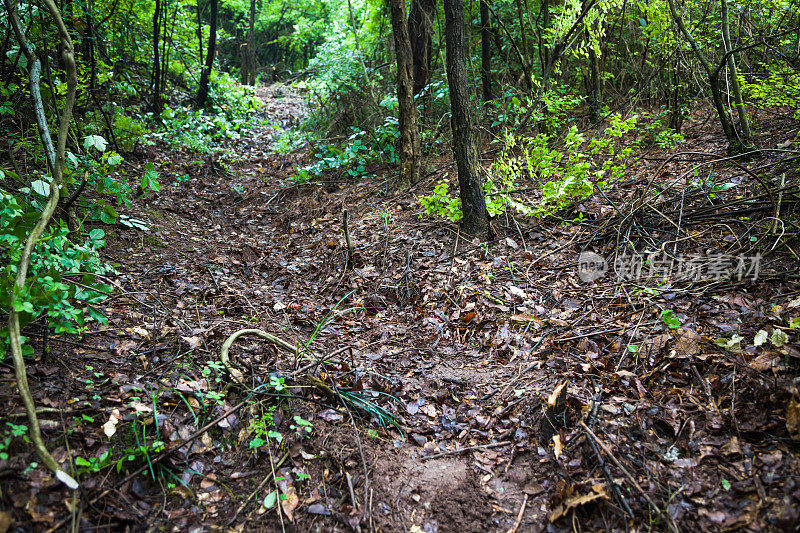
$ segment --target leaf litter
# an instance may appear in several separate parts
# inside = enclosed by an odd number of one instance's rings
[[[55,459],[83,458],[81,527],[195,530],[273,531],[289,523],[305,530],[460,531],[568,530],[576,523],[591,531],[650,527],[660,530],[774,530],[794,527],[800,519],[800,418],[797,267],[789,245],[763,258],[759,281],[729,279],[649,284],[606,277],[588,285],[577,278],[577,255],[590,248],[612,260],[617,241],[647,252],[666,244],[679,251],[669,220],[681,214],[680,245],[745,254],[756,252],[719,222],[727,216],[749,232],[758,232],[758,220],[737,220],[737,197],[763,198],[758,183],[743,182],[714,200],[673,179],[700,162],[677,154],[643,153],[631,174],[661,192],[645,199],[635,186],[615,187],[574,207],[584,216],[578,222],[494,220],[495,239],[485,247],[456,236],[455,226],[421,218],[417,198],[433,186],[433,180],[396,192],[382,176],[348,180],[334,174],[317,183],[291,184],[285,180],[308,153],[274,154],[268,149],[278,130],[263,126],[227,147],[236,159],[193,160],[191,155],[151,147],[139,162],[160,161],[160,176],[187,175],[137,203],[127,215],[142,227],[119,226],[108,239],[107,259],[118,264],[117,293],[105,303],[110,324],[81,337],[49,338],[51,354],[32,361],[29,377]],[[40,530],[68,523],[63,502],[70,497],[43,469],[28,469],[32,456],[19,448],[0,464],[4,476],[0,522]],[[302,99],[289,89],[261,88],[263,117],[285,126],[302,112]],[[230,333],[247,328],[266,330],[299,348],[294,354],[256,337],[242,337],[231,350],[231,360],[245,386],[236,386],[219,361],[219,348]],[[0,395],[10,422],[24,421],[9,367],[1,367]],[[349,271],[341,225],[346,207],[356,253]],[[720,151],[696,130],[698,150]],[[797,198],[786,195],[783,212],[795,210]],[[438,167],[454,172],[446,159]]]

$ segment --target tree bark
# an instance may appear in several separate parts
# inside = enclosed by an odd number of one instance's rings
[[[400,182],[406,184],[412,184],[417,182],[419,178],[419,165],[420,143],[417,119],[417,111],[414,99],[414,84],[412,51],[406,21],[405,0],[389,0],[390,14],[393,31],[397,64],[397,86],[400,136],[398,150],[400,165]]]
[[[589,63],[589,101],[592,120],[595,121],[599,119],[601,110],[603,104],[602,89],[602,79],[599,59],[591,41],[590,32],[586,31],[588,49]]]
[[[210,0],[210,4],[209,37],[204,67],[203,67],[199,84],[198,93],[196,98],[197,106],[201,108],[204,107],[209,93],[209,78],[212,71],[216,52],[217,30],[218,8],[218,0]]]
[[[446,67],[451,103],[451,124],[454,154],[458,171],[459,191],[463,211],[462,228],[469,235],[487,238],[488,216],[485,201],[484,182],[482,170],[479,164],[475,136],[475,129],[470,108],[466,54],[464,10],[462,0],[444,0],[446,53]]]
[[[731,53],[727,62],[729,73],[732,92],[741,128],[741,137],[745,144],[749,144],[752,136],[749,121],[742,97],[738,76],[738,71],[735,60],[735,54]],[[720,0],[721,4],[722,18],[722,34],[725,52],[730,52],[733,48],[730,36],[730,28],[728,0]]]
[[[491,33],[489,5],[488,4],[489,0],[480,0],[481,49],[481,73],[483,98],[484,102],[492,101],[491,63],[492,54],[491,43]]]
[[[408,30],[413,60],[414,95],[418,95],[428,84],[430,76],[433,24],[433,17],[436,6],[436,0],[412,0],[408,20]]]
[[[152,89],[153,99],[152,103],[154,112],[157,117],[161,114],[162,109],[161,86],[161,65],[159,48],[160,44],[161,15],[162,5],[162,0],[155,0],[155,7],[152,21],[153,31],[153,49],[154,55],[153,60],[152,83]]]
[[[714,68],[700,49],[697,42],[688,30],[676,9],[673,0],[668,0],[668,6],[673,20],[690,45],[695,56],[700,62],[708,77],[713,103],[717,112],[725,137],[729,144],[728,151],[733,152],[740,152],[749,148],[749,142],[741,138],[725,105],[719,82],[719,75],[724,63]]]
[[[255,85],[256,81],[256,58],[255,35],[255,22],[256,0],[250,0],[250,17],[249,22],[248,45],[247,49],[248,55],[248,63],[249,85]]]

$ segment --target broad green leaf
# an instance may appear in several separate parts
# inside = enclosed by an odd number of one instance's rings
[[[37,193],[45,197],[49,197],[50,193],[50,184],[43,180],[37,180],[31,183],[31,188]]]
[[[88,150],[93,147],[99,151],[104,152],[107,147],[107,142],[102,136],[96,135],[88,135],[84,140],[84,148]]]
[[[145,171],[143,176],[141,180],[141,187],[146,190],[159,191],[160,187],[157,180],[158,179],[158,175],[154,168],[153,163],[147,163]]]

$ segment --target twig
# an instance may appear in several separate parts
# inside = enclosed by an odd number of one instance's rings
[[[274,476],[274,469],[280,468],[289,456],[287,451],[274,465],[274,467],[261,482],[258,486],[238,508],[231,519],[227,522],[227,526],[229,526],[235,522],[239,515],[254,497],[257,493],[261,491]]]
[[[674,533],[678,533],[678,529],[669,514],[659,508],[649,495],[645,492],[627,468],[621,463],[602,440],[581,420],[579,424],[590,438],[594,440],[597,444],[622,472],[623,474],[657,514],[665,514],[670,531]]]
[[[347,259],[345,267],[345,270],[348,270],[354,266],[354,249],[352,244],[348,227],[349,214],[347,209],[344,209],[342,214],[343,230],[344,232],[347,250]]]
[[[525,493],[523,501],[515,521],[513,527],[508,530],[507,533],[515,533],[519,527],[521,523],[522,519],[527,503],[528,499],[528,495]]]

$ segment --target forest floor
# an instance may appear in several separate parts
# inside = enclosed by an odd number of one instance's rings
[[[501,217],[493,222],[494,240],[483,246],[457,235],[456,226],[425,216],[418,200],[441,176],[455,172],[449,157],[427,163],[432,172],[418,185],[399,191],[383,177],[338,178],[288,186],[286,179],[308,154],[277,155],[268,150],[278,130],[262,127],[227,147],[233,162],[150,146],[132,164],[157,163],[162,190],[137,200],[127,215],[142,221],[148,230],[118,227],[108,232],[107,260],[117,264],[116,291],[105,303],[110,323],[80,337],[42,337],[43,329],[29,328],[36,353],[28,372],[46,438],[57,460],[82,457],[78,500],[41,468],[28,469],[34,453],[17,445],[0,465],[0,531],[38,531],[81,526],[79,530],[487,532],[651,529],[661,531],[795,530],[800,520],[800,352],[797,348],[800,284],[796,224],[773,225],[777,209],[785,220],[797,220],[798,152],[775,149],[747,159],[726,158],[720,136],[699,119],[686,127],[687,143],[674,152],[641,151],[623,181],[554,218],[538,221]],[[725,254],[729,272],[680,280],[619,279],[614,271],[588,284],[578,277],[578,255],[590,249],[607,258],[626,240],[652,252],[693,252],[695,264]],[[265,118],[287,125],[303,112],[302,100],[287,89],[259,88]],[[257,336],[240,336],[229,352],[240,383],[231,378],[220,363],[221,344],[232,332],[255,327],[305,349],[299,356]],[[10,364],[0,366],[0,410],[13,423],[25,423]],[[772,148],[797,134],[797,122],[772,116],[758,143]],[[345,208],[355,253],[349,260],[341,226]],[[706,177],[713,165],[714,183],[693,184],[695,167]],[[654,186],[662,193],[654,198],[641,194]],[[757,278],[751,266],[760,252]],[[151,445],[165,441],[167,453]]]

